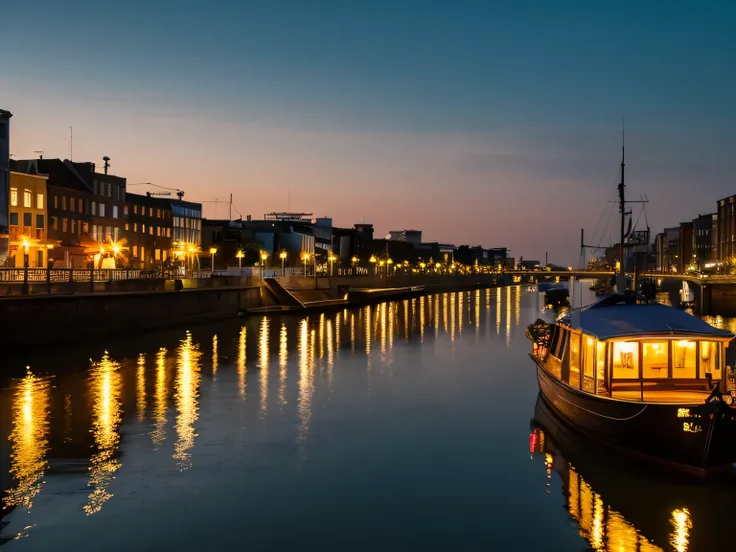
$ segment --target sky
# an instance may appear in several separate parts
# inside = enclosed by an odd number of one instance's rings
[[[634,213],[641,229],[647,221],[653,232],[715,210],[717,199],[736,193],[736,3],[723,1],[671,1],[381,0],[125,0],[2,0],[0,108],[12,111],[11,150],[17,160],[42,155],[99,163],[109,155],[112,172],[128,178],[130,192],[156,191],[142,182],[185,190],[185,199],[204,202],[205,217],[227,217],[229,194],[237,212],[259,218],[266,212],[289,210],[331,216],[338,227],[370,221],[379,235],[406,228],[423,230],[425,241],[510,248],[510,256],[578,264],[581,227],[588,243],[607,245],[617,240],[613,200],[621,161],[622,123],[625,117],[627,194],[634,198],[647,197],[646,214]]]

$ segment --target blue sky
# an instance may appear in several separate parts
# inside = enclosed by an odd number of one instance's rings
[[[424,229],[426,239],[512,248],[513,254],[574,262],[580,226],[593,229],[617,180],[622,115],[626,117],[628,180],[632,196],[647,193],[652,230],[714,210],[716,199],[736,192],[735,104],[736,4],[725,2],[604,2],[382,1],[182,1],[4,1],[2,49],[9,53],[0,81],[0,107],[14,112],[11,149],[22,158],[41,148],[47,156],[68,157],[68,126],[73,124],[75,160],[113,159],[113,169],[133,182],[147,181],[186,189],[190,199],[222,199],[232,192],[239,210],[256,215],[284,208],[291,189],[292,207],[334,217],[337,225],[372,220],[380,233],[405,226]]]

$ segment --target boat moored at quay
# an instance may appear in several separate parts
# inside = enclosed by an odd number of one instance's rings
[[[556,414],[578,431],[609,446],[662,462],[681,470],[705,476],[731,468],[736,459],[736,394],[733,370],[726,365],[726,346],[734,337],[733,333],[713,327],[704,321],[681,310],[656,303],[641,302],[636,296],[611,294],[586,307],[572,310],[552,325],[540,320],[526,329],[533,342],[532,358],[536,364],[540,393]]]

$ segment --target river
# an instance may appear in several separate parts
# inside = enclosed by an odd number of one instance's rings
[[[538,292],[516,287],[442,294],[313,316],[266,316],[86,344],[65,350],[29,350],[25,357],[5,363],[0,402],[0,483],[4,491],[0,538],[7,550],[215,550],[248,549],[400,550],[417,549],[696,551],[724,542],[710,531],[713,521],[736,514],[733,495],[688,484],[638,478],[609,458],[601,459],[581,441],[533,429],[538,389],[524,329],[540,316],[552,319]]]

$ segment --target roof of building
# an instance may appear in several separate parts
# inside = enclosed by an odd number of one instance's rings
[[[74,190],[89,192],[91,191],[91,184],[88,184],[72,163],[67,160],[55,159],[33,159],[14,161],[11,167],[15,171],[29,174],[48,175],[48,185]]]
[[[731,332],[716,328],[699,318],[679,309],[657,303],[641,304],[617,304],[612,302],[616,296],[608,296],[588,307],[574,311],[562,320],[574,329],[578,329],[601,340],[652,335],[688,334],[718,338],[734,337]]]

